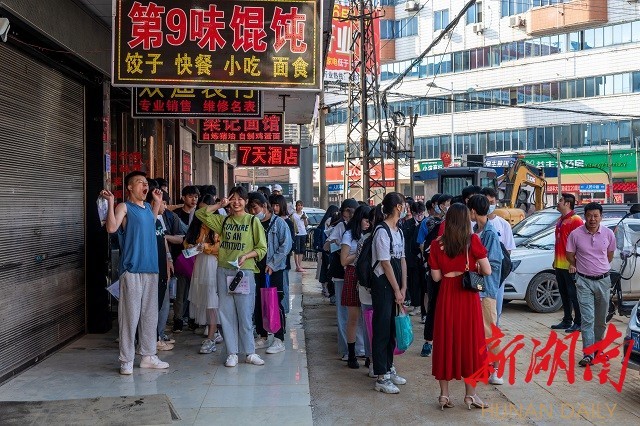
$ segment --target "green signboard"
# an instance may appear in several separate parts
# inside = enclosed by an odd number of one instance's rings
[[[441,160],[430,160],[428,161],[420,161],[418,164],[419,169],[415,171],[425,171],[442,169],[443,168],[443,164]]]
[[[561,155],[560,167],[563,174],[588,174],[608,172],[608,155],[607,151],[587,151],[589,152],[563,153]],[[636,155],[634,150],[626,149],[612,151],[612,169],[613,173],[636,173]],[[546,153],[524,154],[524,160],[535,167],[548,168],[557,168],[558,164],[556,154],[551,152]]]

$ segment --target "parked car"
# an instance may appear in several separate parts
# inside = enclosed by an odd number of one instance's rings
[[[554,271],[552,267],[554,257],[555,239],[555,226],[544,230],[511,252],[511,257],[513,264],[513,271],[506,279],[504,283],[505,289],[504,300],[525,300],[532,311],[544,313],[558,311],[562,305],[559,290]],[[630,277],[621,281],[622,291],[625,299],[640,299],[640,268],[636,268],[634,262],[636,258],[633,256],[622,273],[623,277]],[[618,245],[625,250],[632,246],[640,230],[640,219],[626,218],[623,225],[625,230],[624,236],[625,242]],[[607,218],[602,220],[601,226],[606,226],[613,230],[619,222],[620,218]],[[611,267],[614,270],[619,270],[622,262],[617,248]]]
[[[315,208],[303,207],[303,212],[307,215],[308,221],[307,230],[314,229],[318,226],[320,221],[323,217],[326,211],[323,209]]]
[[[636,370],[640,370],[640,315],[639,302],[632,311],[624,340],[623,348],[625,355],[629,345],[632,345],[632,350],[628,364],[628,368]]]
[[[535,212],[513,227],[514,239],[516,246],[522,245],[530,239],[550,228],[554,226],[561,213],[554,207],[550,207],[545,209]],[[603,204],[603,218],[621,218],[629,212],[631,204]],[[584,213],[584,206],[580,205],[575,207],[575,213],[583,217]]]

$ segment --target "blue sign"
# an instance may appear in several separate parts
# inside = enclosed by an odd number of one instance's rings
[[[606,185],[604,184],[580,184],[579,187],[579,191],[582,192],[605,192]]]
[[[344,184],[342,183],[337,183],[335,184],[328,184],[328,192],[342,192],[344,187]]]

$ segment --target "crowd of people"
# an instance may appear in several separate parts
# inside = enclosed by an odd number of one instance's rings
[[[256,349],[266,349],[267,355],[285,351],[286,314],[289,310],[288,294],[290,262],[295,242],[296,248],[294,257],[297,270],[301,270],[301,259],[306,238],[307,217],[302,210],[302,202],[298,202],[294,211],[282,194],[282,186],[262,187],[250,193],[242,186],[233,187],[225,198],[218,198],[214,186],[186,186],[181,190],[181,204],[171,205],[166,181],[161,178],[148,180],[144,172],[132,172],[124,178],[128,199],[116,206],[113,194],[105,189],[100,194],[108,203],[106,230],[117,235],[121,253],[119,271],[120,295],[118,312],[120,357],[120,374],[132,375],[135,353],[142,355],[141,368],[167,369],[169,364],[160,360],[156,352],[173,350],[176,341],[166,334],[171,305],[170,282],[174,284],[172,333],[182,333],[185,326],[194,331],[202,329],[205,338],[199,350],[202,355],[217,352],[217,345],[224,341],[227,354],[225,366],[236,367],[241,353],[246,363],[264,366],[264,360],[256,353]],[[272,330],[273,338],[270,342],[262,321],[261,289],[267,286],[277,288],[278,306],[273,310],[279,318],[280,329]]]
[[[474,377],[482,370],[489,384],[504,384],[495,367],[487,368],[488,352],[486,341],[501,322],[505,277],[511,270],[510,251],[516,247],[509,223],[495,213],[498,197],[495,188],[471,185],[458,194],[436,194],[424,203],[391,191],[377,207],[351,198],[329,208],[313,234],[313,247],[318,253],[317,276],[324,294],[336,306],[338,355],[352,369],[358,369],[362,358],[377,391],[395,395],[407,381],[395,369],[394,356],[400,352],[396,340],[396,316],[404,312],[411,316],[420,315],[425,337],[419,355],[432,358],[432,374],[440,385],[439,407],[443,410],[454,406],[448,382]],[[302,256],[306,249],[308,220],[299,201],[291,208],[277,185],[250,193],[241,186],[233,187],[227,196],[219,199],[213,186],[182,188],[181,204],[171,206],[164,179],[148,180],[142,171],[126,175],[127,200],[115,206],[113,194],[104,189],[100,194],[108,201],[107,232],[117,234],[120,248],[119,355],[121,374],[132,374],[135,353],[142,355],[141,368],[167,369],[169,365],[159,359],[156,352],[172,350],[176,341],[165,334],[170,312],[169,282],[174,276],[173,334],[203,326],[205,338],[199,350],[202,355],[217,351],[216,345],[225,342],[227,367],[236,367],[242,354],[246,363],[257,365],[266,363],[255,351],[264,348],[267,355],[285,352],[286,316],[289,310],[288,277],[293,256],[296,271],[302,272]],[[616,244],[610,229],[600,227],[602,207],[595,202],[585,206],[586,224],[573,212],[575,197],[563,193],[557,207],[562,214],[556,226],[556,250],[554,262],[565,313],[563,320],[551,328],[566,328],[567,332],[582,330],[585,353],[580,365],[589,365],[597,354],[588,352],[590,345],[602,339],[608,296],[608,268]],[[277,288],[279,329],[269,331],[263,321],[261,288]],[[486,408],[471,380],[465,380],[464,404],[468,407]]]
[[[394,357],[398,352],[396,341],[395,316],[404,311],[412,316],[419,315],[424,326],[424,341],[420,355],[424,357],[433,356],[432,373],[440,385],[441,393],[438,399],[441,409],[454,406],[449,393],[449,382],[471,377],[485,366],[487,359],[486,338],[499,323],[504,288],[501,271],[503,261],[515,244],[509,223],[494,213],[498,197],[495,189],[469,186],[459,194],[436,194],[424,203],[394,192],[386,194],[381,204],[373,207],[349,198],[339,206],[330,206],[314,233],[314,247],[319,251],[317,276],[325,295],[336,305],[338,353],[351,369],[361,368],[359,357],[363,358],[369,376],[375,379],[374,390],[395,395],[406,381],[394,367]],[[473,385],[465,382],[464,403],[470,408],[487,406],[478,396]],[[462,282],[466,271],[483,277],[484,289],[480,292],[465,289]],[[373,273],[369,283],[361,283],[357,272],[366,261]],[[504,382],[493,368],[487,380],[496,386]],[[371,250],[365,248],[369,237]]]

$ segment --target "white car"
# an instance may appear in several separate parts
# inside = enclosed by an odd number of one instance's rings
[[[555,227],[551,227],[511,252],[511,259],[514,267],[511,273],[504,282],[505,289],[504,296],[505,301],[514,300],[525,300],[533,311],[543,313],[554,312],[560,309],[562,305],[558,286],[552,266],[554,257],[555,239]],[[622,280],[621,286],[625,299],[640,299],[640,271],[636,270],[634,262],[637,258],[631,257],[622,275],[631,278]],[[630,241],[640,230],[640,219],[627,218],[624,222],[625,236],[625,243],[618,246],[625,250],[634,245]],[[603,219],[601,225],[614,230],[620,219]],[[621,265],[621,260],[617,249],[610,269],[618,271]]]
[[[640,370],[640,316],[639,304],[636,305],[631,314],[625,337],[623,346],[625,355],[629,345],[633,346],[631,355],[629,359],[628,368],[636,370]]]

